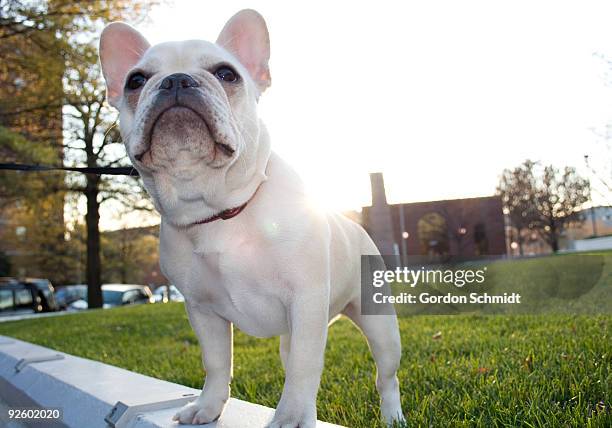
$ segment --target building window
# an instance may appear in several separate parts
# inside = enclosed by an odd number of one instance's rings
[[[446,219],[441,215],[437,213],[429,213],[421,217],[417,223],[417,228],[420,246],[420,253],[428,255],[445,255],[449,253],[449,234]]]

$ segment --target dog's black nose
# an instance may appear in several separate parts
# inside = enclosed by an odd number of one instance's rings
[[[164,78],[160,84],[159,89],[163,89],[168,90],[175,88],[177,90],[183,88],[198,87],[199,85],[190,75],[183,73],[174,73]]]

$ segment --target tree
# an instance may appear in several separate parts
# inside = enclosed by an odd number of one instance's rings
[[[34,164],[43,163],[52,163],[57,159],[56,154],[49,146],[33,142],[27,139],[20,134],[12,131],[4,127],[0,126],[0,158],[5,162],[14,162],[19,161]],[[38,199],[50,190],[48,184],[39,173],[29,176],[27,180],[22,174],[16,174],[11,171],[0,171],[0,209],[4,208],[11,205],[17,200],[26,198],[31,201]]]
[[[510,219],[512,226],[516,228],[519,247],[522,255],[523,236],[526,230],[534,231],[549,244],[553,252],[557,252],[559,248],[559,237],[568,223],[580,223],[584,221],[583,217],[575,215],[590,198],[590,185],[588,180],[579,176],[573,167],[565,167],[562,172],[550,165],[538,170],[538,164],[527,159],[523,164],[511,170],[507,169],[503,171],[497,191],[502,198],[504,209]]]
[[[10,256],[10,271],[6,275],[17,276],[24,276],[48,278],[55,284],[64,284],[72,282],[79,260],[72,257],[70,251],[71,242],[65,238],[65,232],[64,225],[57,222],[56,201],[52,196],[39,200],[34,204],[21,201],[5,209],[3,217],[4,224],[0,232],[0,241],[4,247],[6,243],[11,243],[5,247]]]
[[[536,190],[534,202],[537,214],[537,230],[541,237],[550,245],[553,252],[557,252],[559,248],[559,236],[565,227],[570,223],[582,224],[584,217],[574,215],[581,207],[585,203],[590,200],[590,184],[588,180],[579,176],[573,167],[565,167],[562,172],[551,165],[545,167],[540,183]]]
[[[76,2],[71,0],[0,0],[0,79],[1,83],[0,123],[36,141],[41,138],[54,144],[61,159],[62,107],[65,103],[62,77],[66,71],[67,61],[78,62],[80,52],[72,47],[90,43],[99,32],[104,22],[121,19],[133,20],[144,17],[153,2],[120,0],[97,0]]]
[[[584,157],[585,165],[597,184],[593,186],[591,190],[598,194],[602,200],[610,202],[610,198],[612,195],[612,124],[609,120],[602,128],[595,127],[591,129],[594,134],[597,138],[599,144],[592,149],[591,153],[585,153]],[[606,86],[612,87],[612,57],[606,55],[601,53],[595,53],[594,56],[600,59],[605,68],[603,79]]]
[[[97,59],[97,53],[91,45],[80,46],[81,56],[85,60],[71,65],[65,79],[65,85],[67,93],[65,120],[66,136],[65,143],[66,161],[75,165],[85,165],[89,167],[105,167],[128,166],[129,162],[114,122],[115,116],[105,102],[105,87],[99,67],[95,66]],[[100,286],[102,276],[101,267],[101,247],[99,223],[99,212],[102,204],[111,200],[120,200],[122,205],[135,209],[152,210],[149,200],[136,178],[132,177],[68,174],[68,188],[72,191],[80,192],[86,198],[87,210],[85,217],[87,235],[87,278],[89,307],[99,307],[103,304]]]
[[[523,255],[524,233],[534,228],[538,216],[533,202],[534,200],[537,186],[536,182],[535,171],[536,163],[530,160],[526,160],[520,165],[512,169],[505,169],[501,175],[500,182],[497,188],[497,192],[501,197],[505,212],[509,217],[511,224],[516,230],[516,239],[519,246],[520,255]]]
[[[64,42],[54,34],[55,26],[49,21],[34,18],[22,7],[26,2],[0,0],[0,115],[0,124],[3,128],[0,140],[0,152],[5,162],[61,164],[63,154],[61,145],[62,133],[62,78],[64,67]],[[13,275],[29,274],[36,275],[43,274],[54,281],[58,281],[56,274],[63,271],[62,266],[64,243],[64,209],[63,174],[59,172],[25,174],[6,171],[0,174],[0,192],[3,224],[2,231],[2,245],[15,261],[12,265]],[[27,5],[42,17],[44,5],[40,2],[28,1]],[[49,271],[42,271],[38,268],[56,266]],[[43,267],[37,262],[45,262]]]
[[[123,229],[103,233],[102,240],[104,249],[102,255],[105,268],[103,278],[104,282],[113,282],[147,284],[156,279],[163,279],[153,277],[152,273],[156,274],[158,269],[158,228],[154,227]]]
[[[0,248],[10,255],[10,270],[7,275],[19,276],[23,275],[47,277],[55,283],[60,283],[66,280],[67,264],[71,261],[66,259],[64,235],[63,208],[64,194],[63,189],[63,174],[58,172],[46,173],[20,173],[13,171],[0,171],[0,215],[2,219],[0,230]],[[4,162],[19,162],[51,164],[57,163],[57,151],[49,145],[31,141],[15,132],[0,126],[0,153]]]
[[[124,152],[118,143],[118,134],[111,126],[114,121],[104,102],[104,87],[97,64],[96,41],[104,22],[120,19],[131,21],[144,17],[154,2],[142,0],[130,1],[115,0],[80,2],[68,0],[0,0],[0,52],[3,58],[0,67],[1,90],[0,121],[13,130],[25,135],[30,135],[50,129],[56,131],[43,142],[57,149],[59,161],[64,155],[66,163],[90,166],[120,166],[126,161]],[[100,284],[100,247],[99,214],[100,205],[111,198],[135,201],[137,207],[143,208],[147,204],[140,199],[142,192],[133,178],[119,179],[112,182],[104,177],[89,175],[85,177],[69,174],[61,181],[64,190],[83,194],[87,201],[87,274],[89,307],[100,307],[102,303]],[[62,134],[62,109],[67,111],[63,127],[66,138]]]

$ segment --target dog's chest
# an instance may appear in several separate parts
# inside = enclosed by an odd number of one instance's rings
[[[161,263],[163,271],[184,295],[188,304],[212,311],[232,322],[239,328],[249,334],[262,337],[273,336],[285,333],[288,329],[285,307],[283,303],[287,290],[275,273],[273,266],[261,259],[264,252],[257,241],[240,238],[240,233],[215,240],[213,236],[202,236],[200,241],[170,239],[162,233]]]

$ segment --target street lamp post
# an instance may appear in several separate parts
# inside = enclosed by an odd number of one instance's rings
[[[406,263],[407,249],[407,243],[408,233],[405,228],[404,209],[404,204],[399,204],[400,226],[400,230],[402,231],[401,244],[401,262],[404,267]]]

